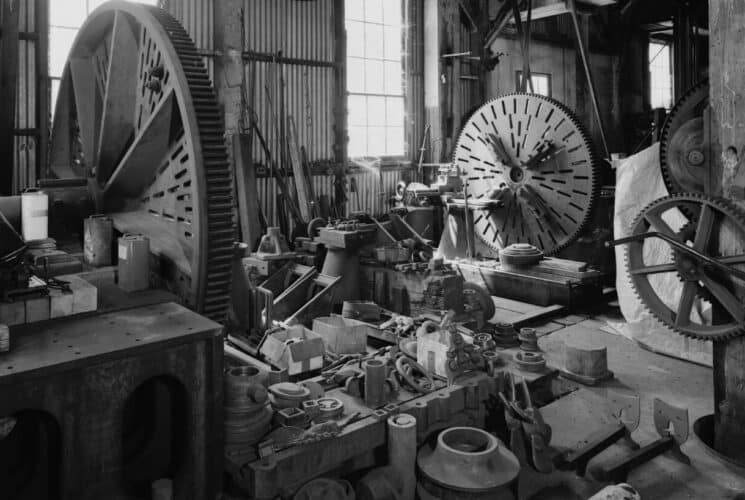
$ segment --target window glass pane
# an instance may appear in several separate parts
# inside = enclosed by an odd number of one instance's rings
[[[649,62],[650,74],[651,106],[654,108],[664,108],[669,109],[672,105],[672,80],[670,58],[670,50],[668,45],[654,42],[650,42],[649,47]]]
[[[345,0],[345,15],[346,19],[353,20],[357,20],[361,21],[364,20],[364,10],[365,0]]]
[[[402,18],[402,13],[401,0],[386,0],[383,2],[384,12],[383,21],[385,24],[397,27],[400,27]]]
[[[549,81],[549,77],[545,75],[532,75],[531,77],[535,93],[546,96],[550,95]]]
[[[403,127],[388,127],[386,130],[386,154],[393,156],[403,155],[405,153],[404,138],[404,131]]]
[[[367,152],[367,127],[351,126],[349,128],[349,139],[348,152],[349,156],[365,156]]]
[[[401,29],[399,28],[386,26],[384,29],[384,40],[385,50],[384,55],[385,59],[391,60],[400,61],[402,48],[401,35]]]
[[[384,97],[372,96],[368,98],[368,125],[373,126],[384,126],[386,123],[386,98]]]
[[[347,39],[347,56],[353,56],[364,57],[365,38],[365,24],[360,22],[350,21],[346,23]]]
[[[400,62],[393,62],[385,61],[385,93],[391,95],[403,95],[402,82],[403,78],[401,64]]]
[[[384,66],[382,61],[368,60],[365,63],[365,72],[366,78],[365,92],[370,93],[382,94],[384,91],[384,77],[383,70]]]
[[[382,23],[383,21],[383,0],[365,0],[365,19],[367,22]]]
[[[386,100],[386,125],[388,126],[403,127],[404,123],[404,117],[405,113],[404,106],[404,99],[402,98],[387,97]]]
[[[365,24],[365,58],[383,59],[384,53],[383,27],[381,25],[373,24]]]
[[[365,62],[363,59],[355,58],[347,58],[347,90],[354,93],[365,92]]]
[[[50,26],[56,26],[78,28],[82,25],[87,16],[86,5],[86,0],[51,0],[49,3],[49,20]]]
[[[348,121],[350,126],[367,126],[367,99],[365,96],[357,95],[349,95],[348,100],[348,112],[349,116]]]
[[[51,97],[50,110],[53,119],[56,106],[56,103],[59,92],[60,84],[60,80],[56,79],[51,79]]]
[[[387,155],[386,142],[386,131],[385,127],[368,127],[368,155],[375,156]]]
[[[50,27],[49,38],[49,66],[50,76],[54,76],[61,77],[63,69],[78,30],[64,28]]]

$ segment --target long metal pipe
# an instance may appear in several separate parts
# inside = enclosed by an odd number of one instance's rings
[[[596,88],[584,42],[582,31],[579,24],[575,0],[565,0],[571,16],[577,41],[577,46],[580,53],[590,92],[594,113],[599,126],[601,138],[606,156],[606,158],[610,158],[610,154],[606,138],[605,129],[601,118]]]

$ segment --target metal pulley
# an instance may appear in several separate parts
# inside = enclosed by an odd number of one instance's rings
[[[225,145],[222,115],[203,60],[184,28],[163,9],[122,1],[112,1],[104,4],[93,12],[79,31],[63,73],[54,117],[50,167],[61,177],[87,177],[98,211],[111,217],[118,232],[147,235],[158,266],[157,274],[162,284],[179,296],[185,305],[213,319],[224,319],[229,307],[233,245],[236,238],[233,190],[233,174]]]
[[[578,237],[589,220],[599,192],[599,177],[597,161],[590,139],[577,119],[565,106],[550,98],[531,94],[511,94],[489,101],[475,112],[463,128],[454,152],[454,163],[462,172],[467,188],[463,199],[452,202],[472,211],[474,232],[487,246],[498,251],[514,243],[526,243],[536,246],[548,255],[556,253],[570,244]]]

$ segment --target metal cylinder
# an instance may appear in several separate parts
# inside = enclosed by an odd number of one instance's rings
[[[395,489],[398,494],[396,498],[400,500],[413,500],[415,496],[416,486],[417,426],[417,420],[410,414],[399,414],[389,417],[387,421],[388,435],[388,453],[389,465],[395,473]]]
[[[151,496],[152,500],[173,500],[173,487],[172,480],[167,478],[164,478],[153,481],[151,485]]]
[[[112,257],[113,223],[112,219],[102,215],[94,215],[84,220],[84,259],[87,264],[98,267],[111,265]]]
[[[141,235],[126,235],[119,238],[118,243],[118,286],[125,291],[130,292],[145,290],[149,288],[149,239]]]
[[[48,238],[48,195],[45,193],[36,189],[27,189],[21,196],[21,217],[22,233],[24,240],[29,241]]]
[[[375,359],[364,361],[363,366],[365,373],[364,389],[365,397],[365,404],[369,407],[376,408],[385,403],[386,399],[385,394],[386,384],[387,366],[383,361]]]

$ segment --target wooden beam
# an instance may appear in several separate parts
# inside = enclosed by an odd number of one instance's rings
[[[0,195],[13,195],[16,175],[16,163],[14,159],[14,139],[13,130],[15,125],[16,109],[16,95],[18,75],[19,45],[19,14],[20,6],[18,2],[13,0],[2,0],[0,7],[1,24],[0,53],[1,62],[0,67],[0,158],[2,158],[2,167],[0,167]]]
[[[745,193],[742,188],[745,175],[742,159],[745,155],[745,105],[745,54],[741,42],[745,36],[745,3],[740,0],[709,0],[710,55],[710,128],[712,171],[711,176],[715,193],[733,200],[742,206],[745,202]],[[740,337],[727,341],[714,343],[714,407],[715,411],[714,446],[717,451],[739,462],[745,462],[745,418],[745,337]],[[720,237],[719,245],[721,250],[731,254],[743,254],[745,242],[740,241],[724,240]],[[745,287],[739,286],[733,290],[739,299],[745,298]]]
[[[131,54],[137,54],[138,46],[136,37],[126,15],[117,12],[114,23],[106,86],[103,104],[103,110],[99,135],[100,139],[97,154],[96,166],[99,171],[99,178],[108,178],[116,166],[134,131],[134,116],[132,112],[136,104],[138,59]]]
[[[256,249],[257,244],[262,235],[262,229],[260,221],[260,208],[255,168],[251,157],[253,148],[251,143],[253,136],[249,134],[237,134],[232,137],[234,169],[235,169],[239,220],[242,240],[247,243],[252,251]]]

